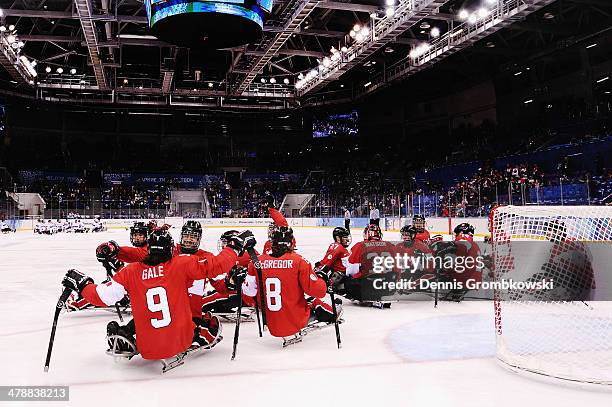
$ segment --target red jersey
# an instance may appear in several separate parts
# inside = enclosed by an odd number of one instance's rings
[[[142,261],[147,256],[148,252],[148,245],[141,247],[135,247],[125,246],[121,247],[117,255],[117,259],[126,263],[133,263]],[[201,259],[205,258],[207,256],[212,256],[212,253],[205,251],[199,248],[193,255]],[[173,256],[178,256],[176,255],[182,254],[180,250],[180,244],[177,243],[173,250]]]
[[[236,254],[232,249],[226,248],[219,255],[202,260],[190,255],[180,255],[156,266],[149,266],[140,262],[130,264],[117,273],[108,283],[101,285],[90,284],[82,291],[82,296],[96,306],[111,306],[124,297],[126,293],[130,295],[130,300],[135,323],[137,348],[144,359],[159,359],[171,357],[187,349],[192,343],[195,326],[192,320],[192,314],[187,290],[194,281],[213,277],[226,271],[234,264],[237,258]]]
[[[421,261],[424,261],[419,266],[417,270],[414,270],[417,264],[407,264],[408,268],[415,273],[420,272],[433,272],[434,270],[431,263],[426,263],[427,259],[431,257],[433,252],[430,247],[426,245],[423,241],[417,240],[415,239],[411,246],[407,246],[402,242],[396,244],[396,253],[400,254],[400,256],[406,255],[412,258],[420,256],[424,256]],[[399,271],[407,271],[403,269]]]
[[[348,264],[348,260],[350,253],[345,247],[335,241],[334,243],[330,244],[324,257],[320,262],[322,266],[327,266],[333,271],[341,272],[342,273],[346,273],[346,267]]]
[[[274,257],[264,254],[259,259],[262,269],[262,278],[264,282],[265,309],[268,327],[271,334],[277,337],[289,336],[295,334],[305,327],[310,315],[310,308],[306,302],[305,295],[321,298],[326,294],[326,283],[313,272],[309,262],[296,253],[291,252],[278,257]],[[247,295],[254,297],[261,303],[259,296],[259,283],[256,270],[253,263],[249,263],[248,274],[243,287],[243,292]]]
[[[455,241],[456,249],[456,256],[466,258],[471,257],[473,259],[473,267],[465,267],[465,270],[456,270],[453,274],[454,280],[465,283],[468,279],[472,279],[478,282],[482,282],[482,270],[478,270],[476,259],[481,255],[479,246],[471,240],[461,239]]]
[[[121,261],[125,263],[133,263],[142,261],[148,253],[148,246],[146,243],[144,246],[140,247],[125,246],[121,246],[117,254],[116,258]]]
[[[430,234],[428,230],[424,229],[423,230],[423,231],[417,233],[415,237],[415,240],[418,240],[427,244],[430,239]]]
[[[362,278],[374,272],[374,266],[371,259],[376,256],[385,257],[391,257],[395,256],[396,250],[394,243],[383,241],[359,241],[351,249],[351,253],[348,260],[349,263],[346,268],[346,275],[355,278]],[[385,270],[387,272],[394,270]]]

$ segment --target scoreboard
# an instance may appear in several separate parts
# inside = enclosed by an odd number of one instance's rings
[[[167,42],[182,46],[222,48],[246,44],[260,38],[265,18],[271,13],[274,0],[144,0],[149,26],[155,36]]]

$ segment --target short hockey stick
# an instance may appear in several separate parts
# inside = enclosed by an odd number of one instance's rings
[[[234,334],[233,348],[232,353],[231,360],[235,359],[237,348],[239,336],[240,324],[242,316],[242,307],[243,303],[242,296],[242,283],[240,283],[237,288],[238,302],[239,300],[237,311],[237,317]]]
[[[247,250],[247,251],[252,261],[257,273],[259,290],[261,305],[261,309],[262,329],[265,329],[267,322],[265,307],[265,296],[264,283],[263,281],[261,265],[258,258],[256,252],[251,248]]]
[[[48,372],[50,363],[51,356],[56,330],[59,315],[63,307],[65,302],[71,294],[71,289],[66,287],[60,296],[58,301],[56,305],[53,322],[51,333],[49,341],[44,370],[44,372]]]
[[[341,347],[341,340],[339,326],[338,316],[337,309],[335,301],[335,295],[333,289],[330,285],[329,290],[330,297],[332,304],[332,309],[334,317],[334,323],[335,327],[336,339],[338,349],[342,348]]]

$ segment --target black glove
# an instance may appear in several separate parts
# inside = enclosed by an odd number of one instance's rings
[[[62,284],[63,286],[79,293],[80,294],[85,287],[89,284],[93,284],[94,282],[92,278],[86,275],[75,269],[69,269],[66,274],[62,280]]]
[[[317,276],[322,279],[328,284],[330,277],[331,273],[331,269],[327,266],[320,266],[314,269],[314,271]]]
[[[239,234],[231,237],[228,241],[227,246],[228,247],[235,250],[239,256],[246,251],[250,249],[254,248],[257,242],[252,232],[247,230]]]
[[[103,243],[98,246],[96,250],[96,257],[99,262],[103,262],[109,260],[117,255],[120,249],[119,245],[115,241],[111,241]]]
[[[248,271],[246,267],[233,266],[229,273],[226,275],[225,280],[226,287],[231,291],[235,291],[237,287],[241,286],[246,278]]]

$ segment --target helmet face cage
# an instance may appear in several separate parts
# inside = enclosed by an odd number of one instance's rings
[[[185,253],[195,253],[199,248],[202,236],[202,228],[199,222],[190,220],[185,223],[182,228],[181,233],[181,239],[180,241],[181,251]]]
[[[224,232],[219,239],[217,243],[217,245],[218,251],[222,251],[226,246],[230,237],[237,235],[240,233],[236,230],[230,230],[225,232]]]
[[[425,228],[426,222],[424,216],[420,215],[414,215],[412,222],[412,224],[416,229],[418,231],[423,231]]]
[[[142,222],[136,222],[130,229],[130,241],[134,247],[144,247],[147,243],[148,233],[148,229],[146,225]]]
[[[473,226],[467,223],[462,223],[455,227],[454,232],[455,236],[462,235],[468,235],[473,236],[475,230]]]
[[[401,228],[400,233],[401,237],[404,242],[409,241],[414,241],[417,233],[417,231],[414,225],[406,225]]]
[[[335,242],[340,244],[344,247],[349,247],[352,241],[352,237],[351,235],[346,228],[340,227],[336,227],[333,231],[332,235]]]

